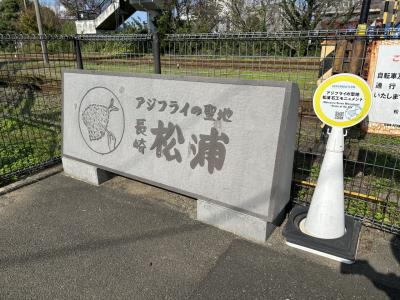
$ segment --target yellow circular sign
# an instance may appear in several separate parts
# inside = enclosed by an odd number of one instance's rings
[[[318,118],[324,123],[331,126],[340,127],[350,127],[355,125],[362,121],[367,116],[371,106],[371,91],[366,81],[360,77],[353,74],[344,73],[335,75],[322,82],[318,87],[314,94],[313,101],[313,108]]]

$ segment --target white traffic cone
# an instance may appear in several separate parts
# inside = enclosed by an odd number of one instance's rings
[[[344,139],[343,129],[338,127],[332,127],[328,140],[325,154],[316,187],[314,192],[309,210],[305,222],[303,222],[302,231],[308,235],[322,239],[333,239],[342,237],[345,232],[344,197],[343,162]]]

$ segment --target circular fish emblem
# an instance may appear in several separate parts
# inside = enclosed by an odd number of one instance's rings
[[[89,148],[95,152],[101,154],[107,154],[113,152],[119,145],[123,137],[125,126],[124,112],[121,103],[114,93],[105,87],[96,87],[89,90],[84,96],[81,101],[79,109],[79,124],[82,137]]]

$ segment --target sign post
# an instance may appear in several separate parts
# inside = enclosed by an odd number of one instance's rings
[[[303,249],[347,263],[354,261],[358,240],[358,235],[354,221],[348,218],[347,223],[344,211],[344,190],[343,167],[344,136],[343,129],[358,124],[367,116],[371,106],[371,92],[367,83],[361,78],[352,74],[338,74],[324,81],[317,89],[314,95],[313,102],[314,111],[319,119],[324,123],[332,127],[330,131],[325,154],[317,183],[308,212],[301,209],[295,210],[295,214],[301,212],[303,218],[297,218],[297,228],[303,235],[304,242],[291,241],[291,235],[286,235],[287,243],[291,246]],[[353,241],[352,248],[345,248]],[[345,246],[342,250],[334,245]],[[345,240],[345,243],[338,243],[339,240]],[[357,235],[357,240],[354,242],[354,235]]]

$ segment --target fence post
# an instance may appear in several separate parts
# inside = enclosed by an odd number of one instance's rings
[[[148,19],[150,32],[152,33],[152,50],[153,54],[154,72],[156,74],[161,74],[161,68],[160,47],[160,38],[157,26],[157,18],[160,14],[160,11],[156,11],[152,10],[148,12]]]
[[[80,43],[76,36],[75,38],[74,36],[74,45],[76,60],[78,70],[79,69],[84,69],[83,66],[83,62],[81,52]]]
[[[154,69],[154,73],[157,74],[161,74],[161,67],[160,48],[159,34],[158,32],[154,32],[152,41],[153,43],[153,49]]]

